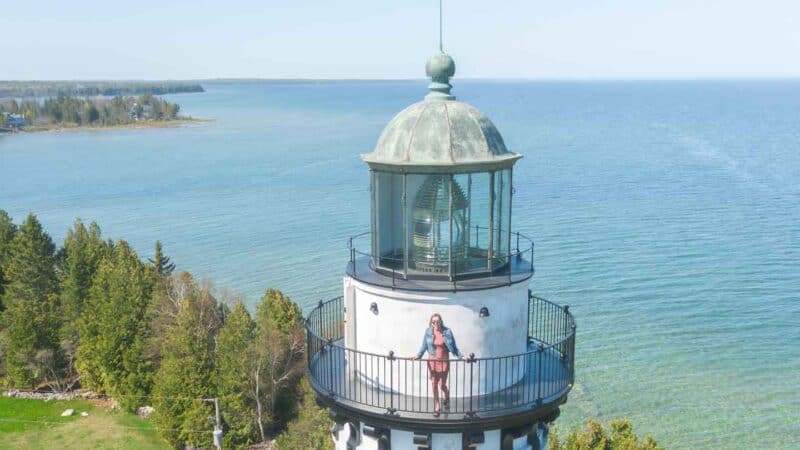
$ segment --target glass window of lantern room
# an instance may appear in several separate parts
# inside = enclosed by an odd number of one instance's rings
[[[403,267],[404,244],[403,239],[403,174],[375,171],[374,175],[373,196],[374,201],[373,218],[373,263],[382,268],[401,271]]]
[[[482,173],[459,174],[456,178],[467,193],[469,204],[466,220],[467,224],[467,243],[468,251],[465,259],[458,269],[459,274],[467,275],[485,272],[489,269],[489,246],[491,241],[489,232],[490,228],[491,212],[490,184],[491,178],[490,173]]]
[[[494,202],[493,220],[494,224],[493,229],[493,249],[492,253],[493,259],[493,268],[496,269],[510,262],[509,257],[510,219],[510,201],[511,197],[510,170],[508,169],[494,172]]]

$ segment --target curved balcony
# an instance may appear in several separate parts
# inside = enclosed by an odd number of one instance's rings
[[[485,248],[480,248],[479,242],[487,239],[481,235],[490,232],[486,227],[474,226],[470,234],[475,236],[470,241],[475,243],[464,249],[466,257],[457,260],[451,259],[449,273],[442,276],[415,269],[427,265],[427,260],[416,261],[412,258],[406,258],[401,254],[391,254],[377,255],[362,249],[372,248],[373,234],[368,231],[349,238],[348,242],[349,258],[346,273],[353,278],[367,284],[395,289],[415,291],[464,291],[488,289],[524,282],[530,279],[534,273],[534,241],[520,232],[509,233],[509,250],[501,253],[488,254]]]
[[[319,304],[307,317],[308,367],[311,383],[321,401],[339,411],[362,419],[387,421],[393,424],[403,422],[432,429],[463,427],[465,422],[490,426],[505,426],[517,419],[524,421],[546,416],[565,401],[574,381],[575,321],[567,306],[563,307],[529,294],[528,333],[528,352],[517,354],[484,358],[471,355],[465,360],[449,360],[448,384],[450,391],[449,408],[443,409],[438,417],[434,416],[434,400],[430,384],[427,380],[428,362],[396,356],[392,351],[384,355],[364,352],[344,346],[344,311],[341,297]]]

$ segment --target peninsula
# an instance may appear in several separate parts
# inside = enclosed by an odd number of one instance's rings
[[[200,85],[171,82],[164,83],[122,82],[27,82],[15,81],[11,82],[0,82],[0,131],[38,131],[72,129],[126,127],[159,127],[173,125],[177,123],[197,120],[180,114],[180,105],[162,99],[157,95],[177,93],[204,92]]]

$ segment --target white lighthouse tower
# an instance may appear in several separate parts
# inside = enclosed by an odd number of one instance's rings
[[[385,128],[373,152],[362,156],[371,171],[371,230],[350,239],[350,253],[344,281],[344,296],[319,304],[307,318],[309,376],[319,401],[329,408],[335,423],[331,434],[337,449],[415,450],[476,449],[484,450],[545,448],[548,428],[566,399],[574,379],[575,322],[568,309],[532,295],[529,286],[533,273],[533,241],[511,229],[515,163],[523,156],[507,149],[500,133],[485,114],[452,96],[449,80],[456,73],[453,58],[441,52],[429,60],[425,69],[431,81],[426,97],[397,114]]]

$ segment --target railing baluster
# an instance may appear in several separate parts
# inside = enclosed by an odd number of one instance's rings
[[[394,407],[394,361],[395,359],[393,351],[390,351],[388,360],[389,360],[390,375],[389,384],[390,405],[389,410],[389,414],[394,414],[396,410]]]
[[[470,365],[470,383],[469,406],[469,410],[467,416],[471,418],[475,416],[475,410],[473,404],[473,380],[475,360],[474,353],[471,353],[468,358],[468,361]]]

